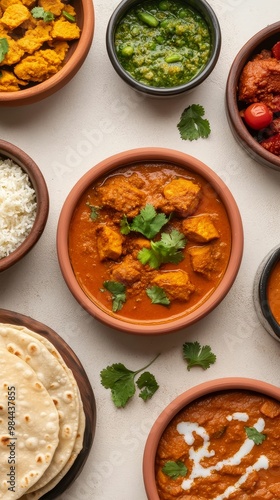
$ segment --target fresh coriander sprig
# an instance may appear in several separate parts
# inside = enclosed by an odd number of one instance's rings
[[[139,251],[137,258],[143,265],[148,264],[151,268],[155,269],[159,268],[161,264],[168,263],[174,263],[176,264],[182,261],[184,257],[183,253],[180,251],[186,246],[186,240],[183,234],[176,230],[172,230],[171,233],[162,233],[161,240],[155,242],[151,241],[151,248],[144,248]]]
[[[253,441],[256,445],[260,445],[266,439],[266,435],[262,433],[261,433],[254,427],[245,427],[245,431],[247,435],[247,437]]]
[[[188,469],[183,462],[178,460],[179,461],[167,461],[163,467],[162,468],[163,473],[168,476],[175,480],[179,477],[183,477],[187,474],[188,470]]]
[[[96,220],[98,218],[100,209],[101,207],[93,205],[92,205],[88,202],[86,202],[86,204],[90,209],[90,219],[92,220]]]
[[[201,346],[197,341],[195,342],[188,342],[184,343],[183,348],[183,357],[187,362],[187,366],[188,372],[194,366],[201,366],[205,370],[210,367],[210,365],[215,363],[216,359],[216,355],[212,353],[210,345]]]
[[[7,39],[5,38],[0,38],[0,62],[1,62],[5,59],[5,55],[7,54],[9,49],[9,45]]]
[[[132,396],[136,393],[135,378],[140,372],[143,372],[136,382],[137,387],[141,390],[139,396],[145,401],[153,396],[159,386],[153,374],[143,370],[145,370],[158,358],[159,353],[149,364],[139,370],[133,371],[128,369],[121,363],[112,364],[100,372],[101,383],[106,389],[110,389],[113,402],[117,408],[124,407]]]
[[[134,217],[131,223],[129,223],[126,216],[123,217],[121,221],[121,233],[126,235],[131,231],[139,232],[149,239],[153,238],[158,234],[161,229],[170,219],[170,217],[168,217],[163,213],[157,213],[155,209],[152,204],[147,204],[140,212],[136,217]]]
[[[153,286],[151,287],[146,289],[146,292],[148,296],[153,304],[159,304],[164,305],[166,306],[170,304],[170,301],[165,292],[163,288],[158,286]]]
[[[44,22],[48,22],[53,21],[55,17],[53,13],[49,11],[45,11],[43,7],[34,7],[31,11],[32,16],[36,19],[43,19]]]
[[[180,135],[183,140],[196,140],[201,137],[202,138],[207,138],[211,131],[209,121],[206,119],[202,118],[204,115],[204,108],[198,104],[194,104],[187,107],[183,112],[179,122],[176,127],[179,129]]]
[[[122,309],[123,305],[126,301],[126,287],[122,283],[113,281],[104,281],[103,285],[112,295],[112,308],[113,312],[116,312]]]

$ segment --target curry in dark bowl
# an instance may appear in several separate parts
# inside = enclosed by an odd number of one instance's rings
[[[224,205],[206,180],[200,176],[171,164],[154,162],[131,165],[105,176],[85,191],[73,215],[69,235],[69,254],[76,277],[86,294],[101,307],[107,309],[128,321],[162,321],[192,311],[208,298],[220,282],[226,270],[231,250],[231,229]]]

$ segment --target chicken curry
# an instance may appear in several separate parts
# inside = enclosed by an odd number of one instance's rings
[[[275,500],[280,498],[280,402],[259,393],[241,390],[217,393],[198,399],[190,404],[177,415],[169,424],[161,437],[157,451],[155,467],[157,487],[160,500]]]
[[[218,286],[227,268],[231,249],[231,230],[225,207],[213,189],[203,177],[185,169],[171,164],[151,162],[143,164],[136,164],[118,169],[98,181],[85,192],[80,200],[71,220],[69,235],[69,253],[73,270],[80,285],[90,299],[103,309],[127,321],[164,321],[190,313],[208,298]]]

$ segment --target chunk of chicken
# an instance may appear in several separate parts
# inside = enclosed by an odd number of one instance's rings
[[[178,213],[181,217],[186,217],[193,214],[197,207],[199,203],[200,199],[201,187],[188,179],[180,178],[179,179],[175,179],[163,187],[163,193],[165,200],[164,207],[163,205],[162,210],[166,213],[170,213],[174,211]]]
[[[97,241],[97,247],[99,256],[101,261],[108,259],[117,260],[121,256],[122,252],[122,248],[123,238],[116,228],[111,227],[103,225],[99,225],[96,231]]]
[[[20,86],[24,85],[23,86],[27,84],[27,83],[23,81],[18,79],[12,72],[9,72],[5,70],[1,70],[0,83],[0,91],[3,92],[11,92],[20,90]]]
[[[98,191],[101,196],[101,205],[110,207],[122,213],[127,215],[127,217],[133,217],[137,215],[145,203],[145,194],[137,187],[132,184],[129,179],[125,179],[117,176],[109,179],[104,186],[99,187]]]
[[[31,54],[40,48],[43,44],[45,42],[51,39],[50,30],[51,32],[52,27],[50,24],[43,22],[45,21],[40,20],[34,29],[28,29],[23,37],[17,41],[17,44],[20,49],[23,49],[25,53]]]
[[[62,61],[61,57],[57,54],[55,50],[49,49],[44,50],[38,50],[32,55],[26,57],[15,66],[14,71],[17,77],[23,80],[31,81],[36,82],[41,82],[49,78],[56,73],[62,66]]]
[[[1,23],[8,27],[8,28],[12,30],[16,28],[21,25],[24,21],[28,20],[31,16],[30,12],[27,7],[20,3],[16,3],[18,4],[13,4],[8,6],[5,11],[1,19]]]
[[[1,66],[9,65],[10,66],[15,64],[19,62],[24,54],[24,49],[20,48],[16,40],[15,40],[7,34],[4,35],[8,43],[9,48],[7,53],[6,53],[4,58],[0,65]]]
[[[194,271],[200,273],[209,277],[211,276],[211,272],[215,271],[217,262],[221,255],[220,251],[219,251],[210,244],[210,245],[191,247],[188,249],[191,259],[191,263]]]
[[[195,287],[190,281],[189,276],[187,272],[180,270],[176,271],[171,271],[161,272],[155,275],[152,280],[152,284],[160,287],[164,289],[169,299],[174,300],[184,301],[188,301],[191,295],[195,291]]]
[[[215,226],[212,221],[211,216],[207,214],[203,214],[198,216],[190,217],[184,220],[182,226],[183,231],[187,238],[192,241],[199,243],[206,243],[214,239],[219,238],[219,234]]]
[[[276,402],[272,401],[267,401],[261,406],[260,410],[262,414],[270,418],[274,418],[279,416],[280,414],[280,404]]]
[[[64,8],[64,3],[59,0],[39,0],[38,3],[39,6],[44,8],[45,12],[46,11],[52,12],[55,16],[59,16]]]
[[[53,28],[51,32],[51,37],[55,40],[71,40],[78,39],[80,36],[80,28],[74,23],[72,23],[64,19],[59,19],[53,23]]]
[[[142,271],[142,267],[139,261],[135,260],[131,255],[127,255],[122,261],[122,262],[114,266],[111,272],[111,279],[114,281],[120,282],[126,285],[131,285],[137,281],[141,280]]]

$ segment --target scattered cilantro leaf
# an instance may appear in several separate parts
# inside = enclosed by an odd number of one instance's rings
[[[150,399],[159,387],[159,386],[154,376],[154,375],[149,372],[145,372],[140,375],[140,376],[136,382],[138,388],[142,390],[139,394],[139,398],[140,397],[145,401],[148,399]]]
[[[183,112],[179,122],[176,127],[179,129],[180,135],[183,140],[196,140],[201,137],[202,138],[207,138],[211,131],[209,121],[206,119],[202,118],[204,115],[204,108],[200,105],[194,104],[187,107]]]
[[[9,48],[9,46],[8,42],[6,38],[0,38],[0,62],[2,62],[4,60],[5,56],[8,52]]]
[[[186,240],[183,234],[176,230],[172,230],[171,233],[162,233],[160,241],[155,242],[151,241],[151,249],[144,248],[139,251],[137,256],[139,261],[143,264],[149,264],[151,268],[155,269],[159,268],[161,264],[166,263],[174,263],[176,264],[182,261],[184,257],[183,253],[180,250],[184,248],[186,244]]]
[[[100,373],[101,383],[106,389],[110,389],[113,402],[117,408],[124,407],[132,396],[136,393],[135,381],[135,377],[141,372],[145,370],[156,360],[159,354],[147,365],[137,371],[133,371],[126,368],[124,364],[118,363],[113,364],[104,369]],[[145,401],[153,395],[159,387],[153,375],[148,372],[146,372],[141,375],[136,382],[139,389],[143,389],[139,395]]]
[[[147,204],[140,212],[137,216],[133,218],[132,222],[129,224],[125,215],[122,222],[121,220],[121,230],[122,234],[128,234],[129,231],[139,232],[149,239],[154,238],[159,232],[164,225],[169,221],[170,217],[168,217],[163,213],[157,213],[155,209],[152,204]]]
[[[211,364],[215,363],[216,359],[216,355],[212,353],[209,345],[202,346],[197,342],[188,342],[184,343],[183,348],[183,356],[187,363],[187,368],[189,372],[191,368],[196,365],[201,366],[205,370],[210,367]]]
[[[53,13],[49,11],[45,11],[43,7],[34,7],[31,11],[32,16],[36,19],[43,19],[44,22],[48,22],[53,21],[55,17]]]
[[[98,218],[99,214],[100,207],[92,205],[88,202],[86,204],[90,209],[90,217],[92,220],[96,220]]]
[[[116,312],[120,310],[125,302],[126,302],[126,288],[123,284],[119,282],[109,281],[104,281],[103,285],[112,295],[112,308],[113,312]]]
[[[71,14],[64,10],[63,9],[62,13],[65,18],[69,21],[71,22],[75,22],[76,20],[75,16],[71,15]]]
[[[188,471],[188,469],[183,462],[178,460],[179,461],[170,461],[166,462],[164,466],[162,468],[163,473],[168,476],[175,480],[176,479],[181,476],[183,476],[182,477],[186,475]]]
[[[154,286],[145,290],[152,303],[154,304],[169,305],[170,303],[170,301],[166,295],[166,294],[163,288],[156,286]]]
[[[253,440],[256,445],[260,445],[266,439],[266,435],[262,433],[261,433],[254,427],[245,427],[245,431],[249,439]]]

